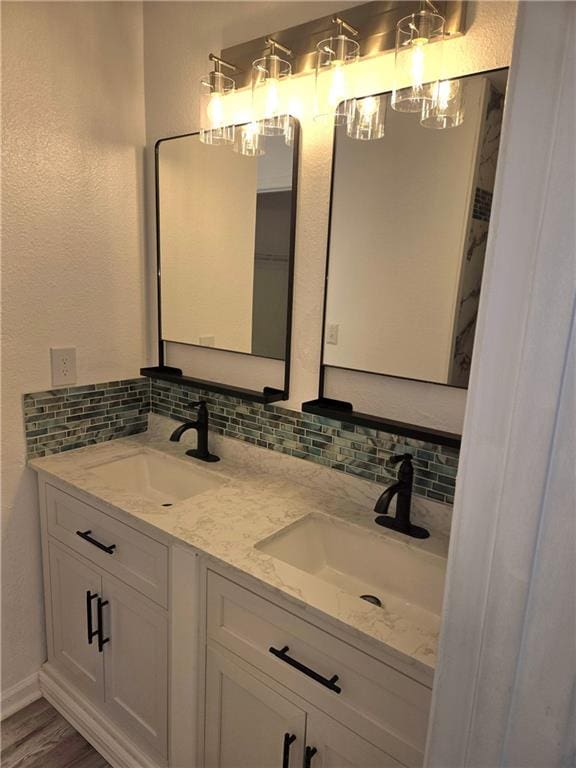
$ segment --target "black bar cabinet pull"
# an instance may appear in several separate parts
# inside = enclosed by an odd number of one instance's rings
[[[103,608],[109,604],[109,601],[105,600],[102,600],[102,598],[98,597],[97,604],[97,610],[98,626],[97,630],[98,640],[98,651],[103,653],[103,646],[110,641],[110,637],[104,638],[103,623]]]
[[[339,678],[338,674],[329,679],[322,676],[318,673],[298,661],[287,655],[290,646],[285,646],[279,650],[273,647],[269,647],[269,652],[284,662],[336,693],[340,695],[342,688],[335,684]]]
[[[76,531],[76,533],[79,537],[100,549],[105,552],[109,554],[113,554],[116,548],[116,544],[109,545],[105,545],[91,537],[92,530],[88,530],[86,531]]]
[[[285,733],[284,736],[283,749],[283,753],[282,768],[289,768],[290,756],[290,747],[292,743],[296,740],[296,735],[287,733]]]
[[[304,768],[311,768],[311,763],[312,759],[317,752],[317,748],[307,746],[305,750]]]
[[[86,595],[87,628],[87,635],[88,643],[92,645],[93,637],[97,634],[97,630],[93,630],[92,611],[92,601],[97,597],[97,593],[91,593],[91,590],[87,590]]]

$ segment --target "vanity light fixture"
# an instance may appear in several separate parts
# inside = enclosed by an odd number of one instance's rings
[[[359,99],[355,99],[350,102],[350,106],[346,132],[349,137],[358,140],[374,140],[382,138],[385,133],[385,124],[387,100],[385,95],[378,95],[376,96],[369,96]]]
[[[464,84],[459,80],[445,80],[434,83],[432,87],[431,98],[423,101],[420,124],[426,128],[443,129],[457,127],[463,123],[464,115]]]
[[[233,79],[223,74],[222,69],[224,67],[232,71],[238,71],[235,66],[211,53],[209,59],[214,65],[214,69],[200,81],[200,139],[203,143],[215,145],[230,144],[234,142],[235,129],[227,113],[226,97],[235,91],[235,83]]]
[[[335,125],[345,124],[348,118],[349,101],[354,92],[353,69],[350,65],[358,62],[360,47],[358,42],[347,35],[345,31],[354,37],[358,36],[358,30],[336,15],[331,22],[337,26],[337,34],[321,41],[316,45],[317,57],[316,70],[314,119],[334,118]]]
[[[391,99],[391,105],[394,110],[402,112],[422,112],[423,102],[431,98],[433,86],[425,81],[438,80],[438,61],[442,55],[441,47],[431,48],[430,43],[444,40],[445,19],[439,13],[430,0],[422,0],[420,10],[399,20],[396,27],[396,40],[394,86]],[[405,82],[410,82],[410,86],[405,86]]]
[[[265,137],[261,135],[259,126],[257,122],[253,121],[237,128],[233,147],[233,151],[239,154],[249,157],[257,157],[265,154],[264,145]]]
[[[252,96],[253,114],[259,116],[258,126],[260,134],[269,136],[286,134],[287,112],[288,114],[286,85],[292,74],[292,68],[290,62],[280,57],[276,51],[279,50],[288,56],[292,56],[292,51],[272,38],[267,38],[265,42],[270,52],[252,63]]]

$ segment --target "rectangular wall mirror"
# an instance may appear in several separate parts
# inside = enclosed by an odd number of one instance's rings
[[[440,130],[424,126],[422,115],[392,110],[388,93],[375,97],[386,110],[384,137],[367,141],[349,137],[346,125],[336,128],[334,152],[323,353],[323,365],[466,388],[468,383],[500,137],[507,70],[500,70],[459,79],[460,125]]]
[[[157,144],[157,234],[158,240],[160,365],[163,365],[163,345],[169,342],[232,352],[284,361],[287,371],[283,395],[287,395],[292,297],[299,131],[298,121],[290,117],[289,141],[283,136],[261,136],[259,156],[247,156],[237,151],[241,143],[218,145],[201,142],[199,133],[162,139]],[[236,126],[236,136],[241,135],[242,127]]]

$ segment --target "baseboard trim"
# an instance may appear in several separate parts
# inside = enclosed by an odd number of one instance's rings
[[[41,692],[39,684],[39,674],[36,672],[1,693],[1,720],[5,719],[41,697]]]
[[[70,687],[59,673],[47,663],[39,672],[39,681],[41,693],[80,734],[115,768],[165,768],[165,766],[155,762],[132,742],[128,740],[122,732],[91,703]]]

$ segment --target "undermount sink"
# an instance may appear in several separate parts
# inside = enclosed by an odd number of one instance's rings
[[[219,477],[182,460],[172,458],[151,450],[143,450],[131,455],[96,465],[92,465],[89,469],[91,473],[98,476],[107,486],[121,491],[132,492],[165,506],[220,487],[226,482],[224,478]]]
[[[307,516],[257,544],[256,548],[283,562],[333,585],[352,595],[374,597],[392,609],[401,603],[403,610],[413,607],[439,616],[441,612],[446,563],[444,558],[418,549],[394,538],[352,524],[313,514]]]

